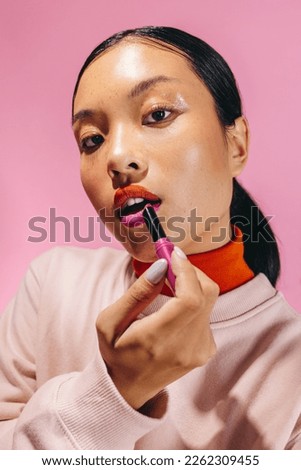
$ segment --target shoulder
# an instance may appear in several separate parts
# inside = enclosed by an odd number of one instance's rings
[[[270,353],[277,363],[277,367],[281,367],[281,364],[285,364],[285,368],[291,371],[292,375],[290,381],[295,373],[301,362],[301,316],[289,303],[281,291],[275,289],[275,294],[260,305],[257,309],[257,313],[254,317],[253,325],[259,339],[260,344],[267,352],[267,357]],[[301,380],[297,380],[298,384],[299,392],[301,391]],[[269,282],[265,277],[265,284]]]
[[[292,338],[295,338],[296,344],[301,354],[301,314],[292,306],[289,303],[282,292],[278,291],[275,297],[276,301],[273,306],[272,311],[275,316],[275,324],[279,329],[280,334],[286,331],[287,333],[290,332]]]
[[[58,246],[46,251],[35,258],[31,263],[31,267],[37,268],[40,266],[45,266],[53,263],[88,264],[92,262],[119,262],[129,257],[128,253],[124,250],[121,250],[108,247],[103,247],[96,249],[82,248],[74,246]]]
[[[258,277],[261,283],[261,287],[257,286],[257,295],[259,295],[259,291],[262,291],[267,298],[257,307],[257,320],[260,324],[262,321],[262,327],[265,326],[269,329],[273,329],[275,335],[283,337],[286,332],[287,339],[289,336],[292,340],[294,337],[299,345],[298,348],[301,349],[301,314],[294,309],[287,300],[282,292],[273,287],[265,275],[261,274]]]
[[[218,300],[212,313],[212,325],[214,329],[219,329],[227,327],[231,327],[236,328],[240,336],[250,343],[254,343],[258,340],[262,344],[266,344],[270,348],[282,346],[284,349],[293,345],[295,349],[301,357],[301,315],[287,301],[283,293],[274,288],[266,276],[262,272],[250,281],[234,290],[221,296]]]
[[[30,263],[29,270],[34,277],[42,281],[47,277],[58,278],[68,275],[68,277],[76,277],[80,276],[84,277],[89,273],[97,272],[99,276],[102,272],[110,273],[117,272],[121,270],[123,266],[127,266],[131,259],[128,253],[124,250],[120,250],[108,247],[104,247],[96,249],[92,249],[69,246],[57,246],[43,253],[37,257]]]

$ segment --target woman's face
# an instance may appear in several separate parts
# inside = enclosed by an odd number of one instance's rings
[[[74,130],[81,154],[81,177],[84,188],[93,205],[108,228],[124,245],[131,255],[143,261],[152,261],[156,258],[153,246],[145,225],[131,226],[137,224],[135,215],[125,216],[139,211],[147,199],[156,205],[157,213],[168,236],[187,253],[193,253],[211,250],[228,242],[231,235],[229,227],[229,210],[232,194],[232,179],[240,170],[234,154],[238,152],[237,139],[226,137],[217,116],[212,96],[182,55],[146,40],[126,39],[106,51],[90,64],[82,76],[74,102]]]

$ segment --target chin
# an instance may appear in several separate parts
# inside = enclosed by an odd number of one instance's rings
[[[141,243],[140,245],[138,244],[130,244],[132,245],[125,244],[124,246],[131,256],[139,261],[148,263],[152,263],[156,261],[158,259],[155,250],[153,243]]]

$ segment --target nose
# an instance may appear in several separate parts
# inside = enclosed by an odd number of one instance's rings
[[[145,157],[142,153],[141,149],[138,150],[137,145],[139,139],[135,139],[134,134],[129,132],[126,137],[124,132],[120,130],[116,134],[114,139],[111,140],[112,144],[109,150],[109,154],[107,160],[107,171],[112,180],[113,188],[123,187],[133,183],[138,183],[148,174],[148,165]]]
[[[113,185],[114,189],[121,187],[126,186],[133,183],[137,183],[141,181],[147,174],[148,170],[146,162],[136,158],[126,156],[117,160],[112,158],[111,157],[108,167],[108,173],[112,180]]]

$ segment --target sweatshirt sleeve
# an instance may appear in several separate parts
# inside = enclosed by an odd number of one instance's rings
[[[298,419],[292,433],[291,434],[289,441],[285,448],[287,450],[301,450],[301,414]]]
[[[35,363],[36,353],[35,348],[39,327],[38,316],[41,285],[37,270],[31,266],[26,275],[15,298],[0,317],[0,449],[133,449],[137,440],[161,424],[162,418],[154,418],[159,408],[164,415],[167,400],[165,391],[160,393],[150,405],[146,416],[131,408],[119,393],[108,374],[102,358],[98,352],[85,369],[56,376],[44,383],[41,387],[37,388]],[[47,269],[43,256],[44,264],[43,269]]]
[[[290,447],[286,447],[286,449],[291,450],[301,450],[301,434],[294,440],[295,441],[288,446]]]

